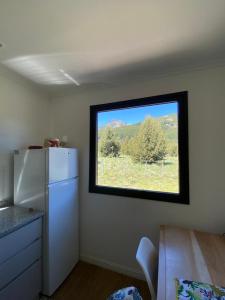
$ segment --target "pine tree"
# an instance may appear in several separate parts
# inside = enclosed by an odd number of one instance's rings
[[[110,157],[118,157],[120,154],[120,144],[118,140],[116,138],[111,128],[108,125],[108,128],[107,126],[102,134],[100,142],[100,153],[105,157],[109,156]]]
[[[167,151],[169,155],[173,157],[177,157],[178,155],[178,147],[176,143],[169,143],[167,146]]]
[[[132,151],[131,155],[135,161],[143,163],[154,163],[163,159],[166,155],[167,146],[166,143],[165,135],[163,131],[159,122],[153,118],[147,117],[142,124],[135,139],[132,142]]]
[[[124,137],[126,138],[122,139],[121,144],[121,150],[122,154],[126,155],[130,155],[130,138],[128,137]]]

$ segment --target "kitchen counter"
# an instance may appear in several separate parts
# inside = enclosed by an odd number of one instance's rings
[[[31,210],[29,209],[16,206],[12,206],[8,207],[0,208],[0,238],[14,231],[27,224],[44,215],[44,213],[40,211],[35,210]]]

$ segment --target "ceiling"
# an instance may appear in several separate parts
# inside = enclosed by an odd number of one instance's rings
[[[0,40],[4,45],[0,50],[0,62],[29,79],[42,85],[51,86],[75,85],[78,89],[78,84],[83,85],[101,83],[105,84],[116,82],[139,75],[179,68],[183,66],[205,64],[210,61],[225,59],[225,0],[219,0],[114,0],[12,0],[2,1],[0,3]]]

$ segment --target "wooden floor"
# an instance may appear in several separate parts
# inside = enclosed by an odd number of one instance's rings
[[[66,280],[59,288],[51,298],[51,299],[56,300],[106,300],[109,295],[114,291],[123,287],[134,286],[138,288],[144,300],[149,300],[150,296],[147,285],[144,281],[139,280],[123,275],[89,264],[83,262],[79,262],[68,278]]]

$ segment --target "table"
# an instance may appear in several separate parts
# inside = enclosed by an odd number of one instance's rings
[[[158,287],[157,300],[176,300],[176,292],[174,278],[180,278],[208,283],[210,283],[221,286],[225,286],[225,236],[192,230],[184,229],[176,227],[162,225],[160,229],[159,260],[158,283]]]

